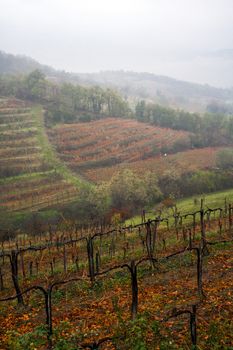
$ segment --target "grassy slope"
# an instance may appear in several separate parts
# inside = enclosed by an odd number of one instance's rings
[[[221,192],[216,192],[209,194],[203,194],[201,197],[200,195],[178,200],[176,204],[177,206],[178,211],[179,211],[183,214],[194,212],[200,209],[200,204],[202,197],[204,200],[204,207],[215,208],[220,207],[224,208],[225,199],[226,199],[228,203],[233,201],[233,189],[229,189],[231,190],[219,191]],[[141,217],[142,216],[138,215],[126,221],[126,225],[132,224],[130,223],[136,224],[141,222]],[[146,216],[147,219],[156,217],[155,216],[156,208],[155,206],[154,208],[150,209]],[[172,211],[171,209],[166,212],[166,215],[172,215]]]
[[[34,117],[37,120],[38,138],[39,143],[42,149],[43,156],[46,162],[48,162],[56,171],[58,173],[62,176],[63,176],[66,181],[69,182],[78,187],[85,185],[90,185],[87,181],[83,180],[79,177],[73,174],[69,168],[61,161],[59,159],[57,156],[55,151],[48,139],[45,129],[44,124],[44,118],[43,111],[41,107],[42,106],[37,106],[32,109]]]
[[[32,121],[34,129],[36,130],[35,141],[40,150],[40,152],[37,157],[41,158],[47,169],[45,170],[36,170],[30,169],[30,161],[29,164],[23,173],[15,175],[11,177],[4,177],[0,178],[0,186],[2,186],[2,195],[9,195],[13,196],[23,194],[28,195],[30,189],[24,187],[23,183],[27,186],[31,182],[33,182],[31,191],[40,190],[45,190],[46,186],[50,191],[50,183],[53,184],[53,177],[56,182],[56,178],[59,177],[61,185],[68,189],[74,188],[71,197],[77,194],[77,190],[82,186],[89,186],[91,185],[73,174],[57,156],[53,148],[48,139],[44,125],[44,116],[42,107],[38,105],[30,108],[30,117]],[[28,212],[41,209],[45,209],[48,207],[48,203],[41,196],[41,202],[38,196],[38,202],[34,204],[31,208],[29,199],[22,201],[20,205],[15,202],[10,205],[7,210],[10,214],[8,216],[14,219],[23,215]],[[61,205],[64,200],[66,202],[70,200],[64,197],[60,194],[56,192],[49,194],[52,203],[58,201]],[[47,184],[40,186],[40,180],[48,178]],[[18,127],[18,132],[20,132],[24,129]],[[4,193],[4,189],[7,185],[7,192]],[[12,142],[14,139],[14,131],[13,129]],[[31,203],[33,204],[33,191],[32,194],[32,199]],[[2,200],[2,204],[4,207],[4,199]],[[5,214],[5,209],[2,210]],[[28,131],[30,127],[25,130]],[[15,147],[17,147],[17,140]],[[30,150],[28,154],[30,155]]]

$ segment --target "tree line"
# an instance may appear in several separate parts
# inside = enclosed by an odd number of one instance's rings
[[[110,88],[104,89],[98,86],[91,87],[78,85],[74,85],[69,83],[57,83],[47,79],[43,73],[38,70],[36,70],[25,76],[0,76],[0,95],[7,96],[12,95],[19,98],[41,103],[45,106],[46,114],[45,119],[47,126],[59,123],[86,122],[107,116],[118,117],[135,118],[140,121],[163,127],[172,128],[178,130],[184,130],[190,132],[191,147],[201,147],[233,144],[233,118],[232,113],[223,113],[222,110],[208,109],[209,113],[202,115],[181,110],[177,110],[152,103],[147,103],[143,100],[139,101],[135,107],[135,111],[131,109],[127,101],[119,94]]]
[[[74,218],[82,222],[90,220],[99,220],[106,221],[114,215],[114,212],[120,213],[123,218],[128,218],[139,212],[141,208],[150,208],[159,204],[160,202],[169,198],[175,200],[180,198],[223,190],[233,187],[233,183],[232,170],[198,171],[191,173],[180,174],[175,171],[171,170],[166,171],[162,176],[158,178],[151,172],[145,172],[144,176],[140,177],[132,171],[128,169],[124,169],[113,176],[110,182],[96,185],[94,189],[85,188],[79,192],[79,197],[75,202],[64,207],[63,212],[66,217]]]
[[[226,115],[222,113],[207,113],[203,115],[196,113],[192,113],[181,110],[177,110],[161,106],[157,104],[147,103],[143,100],[142,100],[137,103],[135,110],[135,116],[137,120],[159,126],[161,127],[172,128],[176,130],[183,130],[191,132],[193,135],[190,136],[192,147],[198,147],[215,146],[232,144],[233,140],[233,115]]]
[[[127,102],[115,91],[110,89],[103,89],[97,86],[95,87],[87,87],[65,83],[61,84],[55,83],[46,79],[45,75],[38,70],[36,70],[25,76],[5,76],[0,77],[0,95],[7,96],[12,95],[18,98],[28,100],[34,102],[41,103],[45,106],[46,112],[46,125],[52,125],[60,122],[65,123],[83,121],[88,121],[106,116],[121,117],[129,116],[130,112]]]
[[[205,171],[201,170],[191,173],[189,172],[182,174],[172,170],[168,170],[158,178],[154,173],[147,171],[143,176],[139,176],[129,169],[124,169],[115,174],[109,182],[98,184],[92,187],[88,186],[83,186],[77,194],[77,197],[73,197],[71,203],[60,205],[54,205],[53,210],[43,211],[36,213],[26,213],[16,217],[7,219],[6,215],[0,218],[1,227],[0,236],[2,237],[17,228],[22,231],[31,233],[46,229],[49,222],[53,224],[61,221],[63,216],[69,220],[73,220],[81,225],[90,222],[96,223],[100,222],[104,223],[108,223],[112,221],[114,217],[119,217],[120,220],[124,220],[133,216],[140,212],[141,208],[148,210],[161,206],[163,202],[175,202],[178,198],[182,198],[232,188],[233,186],[232,168],[221,168],[210,171]]]

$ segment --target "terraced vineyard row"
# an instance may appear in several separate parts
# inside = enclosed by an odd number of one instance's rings
[[[48,145],[45,144],[44,136],[43,117],[43,112],[41,108],[37,106],[31,106],[22,101],[15,99],[0,99],[0,184],[1,188],[0,199],[0,210],[5,211],[9,211],[36,210],[69,201],[77,195],[77,189],[73,184],[68,182],[56,168],[56,164],[46,154]],[[51,156],[51,151],[49,150]]]
[[[215,148],[208,148],[188,150],[174,154],[158,156],[149,158],[145,160],[140,160],[130,163],[124,163],[116,165],[111,167],[107,167],[95,169],[87,169],[84,173],[87,179],[96,183],[103,181],[108,181],[116,172],[125,168],[128,168],[140,175],[142,175],[147,171],[151,171],[158,176],[163,175],[166,171],[171,170],[175,171],[178,175],[188,171],[191,172],[198,170],[207,170],[216,167],[216,159],[217,153],[223,148],[219,147]]]
[[[59,126],[48,133],[51,141],[55,145],[60,157],[72,169],[80,173],[90,181],[97,183],[103,181],[108,181],[118,171],[125,168],[130,168],[141,176],[147,171],[152,171],[160,176],[168,170],[174,170],[179,174],[189,171],[192,172],[200,169],[204,170],[211,169],[216,167],[216,156],[221,147],[197,149],[192,149],[188,132],[180,131],[152,126],[132,120],[126,120],[114,118],[105,119],[93,122]],[[185,150],[178,152],[180,144]]]
[[[132,120],[128,120],[116,118],[109,118],[93,122],[68,125],[63,125],[49,132],[51,142],[55,144],[57,150],[60,155],[61,159],[65,161],[71,168],[79,172],[85,172],[85,170],[92,168],[98,169],[103,167],[112,166],[119,163],[130,163],[151,157],[159,154],[169,147],[172,148],[177,142],[185,144],[185,147],[190,147],[189,132],[180,131],[152,126]]]

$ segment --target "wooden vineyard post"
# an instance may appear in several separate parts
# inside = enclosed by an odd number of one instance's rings
[[[190,329],[192,345],[196,348],[197,344],[197,334],[196,317],[196,305],[192,305],[192,312],[190,314]]]
[[[67,273],[67,257],[66,246],[64,243],[63,250],[63,262],[64,272]]]
[[[141,215],[141,222],[144,223],[146,222],[146,212],[143,208]]]
[[[196,234],[196,214],[193,214],[193,242],[195,240]]]
[[[187,314],[189,315],[190,337],[191,337],[192,349],[197,349],[197,332],[196,317],[197,305],[192,305],[192,310],[177,310],[175,307],[172,311],[172,312],[171,316],[168,317],[164,320],[167,321],[171,318],[176,317],[177,317],[180,315]]]
[[[52,277],[54,275],[53,262],[50,262],[51,274]]]
[[[179,217],[178,226],[179,224],[178,229],[182,229],[183,225],[183,218],[184,217],[180,216]]]
[[[89,234],[89,236],[86,240],[87,246],[88,262],[89,270],[89,274],[92,286],[95,280],[95,274],[94,257],[93,240],[91,236]]]
[[[192,232],[190,228],[188,230],[189,247],[190,251],[192,248]]]
[[[182,230],[182,234],[184,243],[186,243],[187,239],[187,231],[185,227],[183,227]]]
[[[211,211],[208,211],[207,214],[207,218],[208,228],[210,231],[211,221],[210,219],[211,215]]]
[[[178,212],[175,212],[174,216],[174,220],[175,228],[177,241],[179,238],[179,234],[178,225],[179,217],[177,213]]]
[[[229,204],[228,209],[228,213],[229,227],[229,234],[231,234],[232,226],[232,209],[231,204]]]
[[[137,269],[139,265],[143,262],[147,261],[151,262],[151,258],[147,257],[143,258],[137,262],[136,263],[134,259],[129,263],[114,266],[102,272],[96,273],[96,275],[103,275],[111,271],[116,270],[120,268],[127,268],[130,274],[131,284],[131,307],[130,305],[131,319],[133,320],[136,318],[138,310],[138,288],[137,273]],[[156,259],[152,258],[153,261],[156,262]]]
[[[218,221],[219,231],[219,235],[221,238],[222,234],[222,213],[221,211],[221,215]]]
[[[200,216],[201,234],[201,245],[202,253],[200,254],[204,254],[208,255],[208,251],[206,242],[206,238],[205,223],[205,212],[203,206],[203,199],[201,199],[201,203]]]
[[[225,217],[227,214],[227,200],[225,197],[224,203],[224,207]]]
[[[0,268],[0,291],[3,291],[4,289],[4,288],[3,273],[1,267]]]
[[[164,237],[162,241],[163,241],[163,250],[166,250],[166,241]]]
[[[131,309],[131,315],[133,320],[136,318],[138,309],[138,291],[137,272],[137,267],[134,260],[132,260],[130,266],[129,271],[130,269],[131,279],[132,298]]]
[[[154,252],[155,244],[155,240],[152,236],[151,224],[150,219],[146,224],[146,245],[148,258],[150,259],[153,266],[154,266],[153,256]]]
[[[114,238],[113,236],[109,247],[109,256],[112,258],[115,254],[115,243]]]
[[[26,276],[25,272],[24,259],[24,255],[22,252],[20,255],[21,268],[23,277],[25,278]]]
[[[11,271],[12,279],[17,296],[18,304],[24,304],[23,298],[21,294],[21,290],[19,285],[18,276],[18,251],[17,253],[14,249],[13,251],[12,249],[10,257]]]
[[[139,225],[138,230],[138,234],[140,239],[141,245],[142,243],[142,249],[144,254],[145,248],[145,241],[142,233],[141,232],[141,228]]]
[[[102,253],[102,235],[100,235],[99,240],[100,241],[99,244],[99,254],[101,257]]]
[[[132,292],[131,311],[131,317],[133,321],[136,318],[138,310],[138,288],[137,273],[137,269],[140,264],[145,261],[150,261],[151,263],[151,258],[143,258],[136,263],[135,260],[132,260],[129,266],[128,264],[122,265],[122,267],[127,267],[130,272],[131,278],[131,288]],[[157,260],[153,258],[152,257],[152,261],[154,262]]]
[[[204,296],[203,289],[202,277],[203,257],[203,251],[202,247],[198,247],[196,248],[192,248],[196,251],[197,255],[197,281],[198,293],[201,300],[202,300]]]
[[[99,252],[96,252],[95,261],[96,259],[96,273],[98,274],[99,273],[100,265],[100,256]]]
[[[56,258],[54,256],[52,259],[53,266],[55,269],[56,265]]]
[[[227,216],[228,210],[227,201],[225,197],[224,206],[224,210],[223,221],[223,225],[224,229],[223,227],[224,232],[226,232],[227,224]]]
[[[154,255],[156,244],[157,237],[157,233],[159,222],[159,218],[157,222],[157,219],[154,224],[154,227],[152,239],[152,247],[153,255]]]
[[[201,203],[200,216],[201,232],[201,239],[203,247],[205,246],[206,239],[205,230],[204,212],[203,205],[203,199],[201,199]]]

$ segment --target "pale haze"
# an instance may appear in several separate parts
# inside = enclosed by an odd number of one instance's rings
[[[151,72],[156,74],[170,76],[178,79],[224,87],[233,87],[233,0],[100,0],[0,0],[1,7],[0,16],[0,50],[10,53],[26,55],[55,68],[76,72],[97,72],[101,70],[128,70],[142,72]]]

